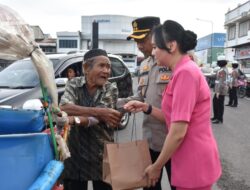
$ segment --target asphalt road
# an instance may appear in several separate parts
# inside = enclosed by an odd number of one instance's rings
[[[239,100],[239,104],[237,108],[234,108],[225,106],[224,117],[224,124],[213,124],[213,130],[218,144],[223,168],[223,172],[222,176],[218,182],[218,186],[223,190],[250,190],[250,100],[245,98]],[[228,97],[226,97],[225,103],[226,105],[228,101]]]

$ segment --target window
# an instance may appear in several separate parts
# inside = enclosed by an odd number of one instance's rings
[[[239,33],[238,37],[240,37],[247,36],[247,35],[249,28],[249,23],[250,21],[248,20],[239,24]]]
[[[117,77],[122,75],[125,71],[125,67],[120,60],[119,60],[115,58],[109,57],[109,58],[111,62],[112,67],[111,68],[112,72],[111,70],[112,73],[111,74],[112,77]]]
[[[228,30],[228,40],[231,40],[235,39],[236,30],[236,26],[234,25],[235,26],[230,26]]]
[[[59,48],[77,48],[77,40],[59,40]]]

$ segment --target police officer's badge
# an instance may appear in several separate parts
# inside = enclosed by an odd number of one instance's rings
[[[138,30],[138,26],[137,22],[133,22],[133,30],[136,31]]]

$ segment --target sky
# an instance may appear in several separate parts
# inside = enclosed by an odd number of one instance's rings
[[[194,31],[198,36],[198,38],[211,34],[213,25],[213,32],[226,32],[224,28],[225,15],[228,10],[233,10],[240,4],[247,2],[247,0],[170,0],[94,0],[0,0],[0,4],[6,5],[14,10],[30,25],[39,25],[42,30],[45,34],[51,34],[52,37],[56,37],[56,32],[67,31],[72,32],[81,31],[81,16],[90,15],[107,14],[124,15],[137,17],[148,16],[159,16],[162,22],[169,19],[179,22],[185,29]]]

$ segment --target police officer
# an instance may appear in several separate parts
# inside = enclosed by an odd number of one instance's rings
[[[238,80],[239,74],[238,67],[238,63],[237,61],[233,61],[232,64],[232,68],[233,68],[230,79],[229,92],[229,101],[227,105],[225,106],[237,107],[238,103],[237,91],[238,85]]]
[[[215,91],[213,99],[213,107],[214,117],[210,120],[212,120],[212,123],[218,124],[223,123],[224,105],[225,95],[227,94],[228,90],[228,71],[226,67],[227,63],[227,61],[224,55],[220,55],[217,59],[217,64],[220,68],[216,75],[215,87]]]
[[[135,96],[126,99],[118,100],[121,107],[121,103],[123,100],[123,104],[131,100],[135,100],[144,101],[156,107],[160,108],[161,106],[162,93],[169,81],[171,73],[166,67],[158,66],[152,54],[151,32],[154,26],[160,24],[160,19],[157,17],[142,17],[132,21],[133,33],[127,37],[127,40],[133,39],[137,44],[138,49],[143,53],[145,58],[140,66],[139,77],[138,81],[139,81],[137,92]],[[148,140],[150,151],[151,157],[153,162],[156,160],[160,153],[164,143],[167,133],[166,124],[160,122],[156,119],[149,115],[151,110],[146,111],[148,112],[144,112],[143,125],[143,138]],[[154,187],[148,188],[144,188],[144,190],[161,190],[161,178]],[[165,166],[168,174],[169,182],[170,180],[170,176],[171,166],[169,161]],[[173,186],[171,189],[175,189]]]

